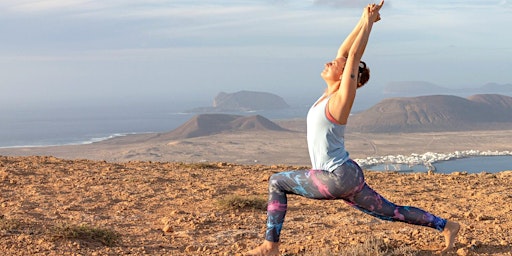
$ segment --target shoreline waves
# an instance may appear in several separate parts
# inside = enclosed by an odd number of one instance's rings
[[[101,138],[96,142],[68,145],[36,147],[18,147],[0,148],[0,155],[11,156],[52,156],[67,159],[80,159],[101,160],[111,162],[144,161],[201,163],[202,162],[224,162],[242,164],[263,164],[268,165],[283,164],[293,166],[311,166],[307,149],[305,125],[304,119],[296,120],[282,120],[277,123],[288,131],[257,130],[253,131],[230,131],[207,136],[178,139],[167,139],[157,133],[148,133],[116,134],[110,139]],[[481,131],[383,134],[347,132],[346,137],[346,146],[352,159],[356,160],[363,168],[380,164],[396,164],[413,165],[418,164],[430,166],[442,161],[485,156],[505,156],[504,162],[500,160],[508,170],[512,170],[512,160],[508,169],[508,155],[512,159],[510,141],[512,130]],[[495,158],[487,161],[499,160]]]
[[[0,149],[9,149],[30,148],[42,148],[49,147],[70,146],[86,145],[90,144],[109,140],[114,138],[128,136],[128,135],[145,134],[143,133],[116,133],[114,134],[113,134],[101,137],[95,137],[85,140],[74,142],[58,143],[54,144],[52,143],[41,145],[33,144],[35,145],[24,145],[4,146],[0,146]]]
[[[379,165],[388,165],[400,164],[410,166],[420,165],[425,166],[427,170],[432,171],[436,169],[433,164],[443,162],[459,159],[488,156],[512,156],[512,151],[495,151],[466,150],[462,151],[456,151],[452,153],[441,153],[427,152],[423,154],[418,154],[414,153],[408,156],[402,155],[373,156],[362,159],[353,159],[364,169]],[[512,169],[512,161],[511,163],[510,169]]]
[[[436,171],[436,163],[448,163],[453,160],[472,158],[495,156],[511,156],[510,168],[492,172],[512,170],[512,151],[504,150],[500,151],[496,150],[484,150],[470,149],[468,150],[458,150],[446,153],[439,152],[413,153],[409,155],[398,154],[378,155],[374,155],[363,158],[352,157],[363,169],[382,171],[419,172]],[[108,143],[112,139],[123,139],[122,136],[128,139],[132,136],[158,134],[154,132],[142,132],[140,133],[118,133],[103,137],[93,138],[89,140],[77,143],[72,143],[52,145],[38,145],[20,146],[0,147],[0,155],[4,152],[4,155],[17,156],[16,152],[36,151],[36,155],[61,156],[53,153],[54,149],[70,148],[75,148],[79,149],[84,146],[100,146],[104,143]],[[202,159],[196,162],[215,161],[214,159]],[[168,145],[180,144],[181,143],[171,142]],[[254,159],[254,163],[260,163],[262,162]],[[90,159],[100,160],[98,157]],[[296,164],[307,164],[305,162]],[[15,153],[5,153],[11,151]],[[270,165],[276,163],[266,163]],[[27,154],[18,154],[22,156]],[[139,160],[147,160],[143,158]]]

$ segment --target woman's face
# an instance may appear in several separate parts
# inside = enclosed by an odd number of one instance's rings
[[[324,69],[321,74],[322,78],[326,80],[338,81],[340,78],[343,72],[345,66],[346,60],[346,58],[342,57],[334,60],[325,64]]]

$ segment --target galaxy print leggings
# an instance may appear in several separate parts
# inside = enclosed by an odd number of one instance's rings
[[[355,208],[380,219],[390,221],[397,221],[434,228],[440,231],[443,230],[446,224],[446,220],[418,208],[409,206],[399,206],[390,202],[376,192],[366,184],[362,170],[353,160],[349,160],[332,172],[321,170],[307,170],[283,172],[272,175],[269,181],[269,198],[267,210],[267,226],[265,239],[272,242],[278,242],[283,225],[284,220],[287,209],[287,194],[295,194],[314,199],[332,200],[333,199],[341,199]]]

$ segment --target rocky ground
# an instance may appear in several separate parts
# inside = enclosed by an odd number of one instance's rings
[[[87,160],[68,160],[52,157],[30,157],[0,156],[0,253],[4,255],[238,255],[262,242],[266,215],[260,203],[266,199],[267,178],[273,173],[302,167],[298,166],[263,165],[244,165],[225,163],[125,162],[121,163]],[[460,223],[462,227],[453,255],[512,255],[512,171],[495,174],[407,174],[366,172],[367,182],[388,199],[399,204],[417,206]],[[440,233],[432,229],[378,220],[353,209],[341,201],[316,201],[294,196],[289,196],[289,210],[282,235],[281,255],[431,255],[443,245]]]

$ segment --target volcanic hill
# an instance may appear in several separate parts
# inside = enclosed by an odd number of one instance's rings
[[[285,101],[284,99],[277,95],[265,92],[249,91],[239,91],[234,93],[230,93],[220,92],[214,99],[211,107],[200,107],[186,111],[193,113],[229,112],[244,112],[248,111],[271,110],[285,109],[290,107]]]
[[[159,139],[165,139],[169,140],[182,139],[212,135],[226,132],[241,131],[255,131],[262,130],[285,131],[287,130],[268,119],[260,115],[247,116],[224,114],[200,114],[195,116],[179,127],[169,132],[159,134]]]
[[[351,131],[383,133],[392,132],[420,132],[453,131],[482,130],[508,129],[512,124],[512,97],[495,94],[481,94],[464,98],[456,96],[440,95],[425,96],[406,98],[391,98],[383,100],[369,109],[350,117],[349,124]]]

